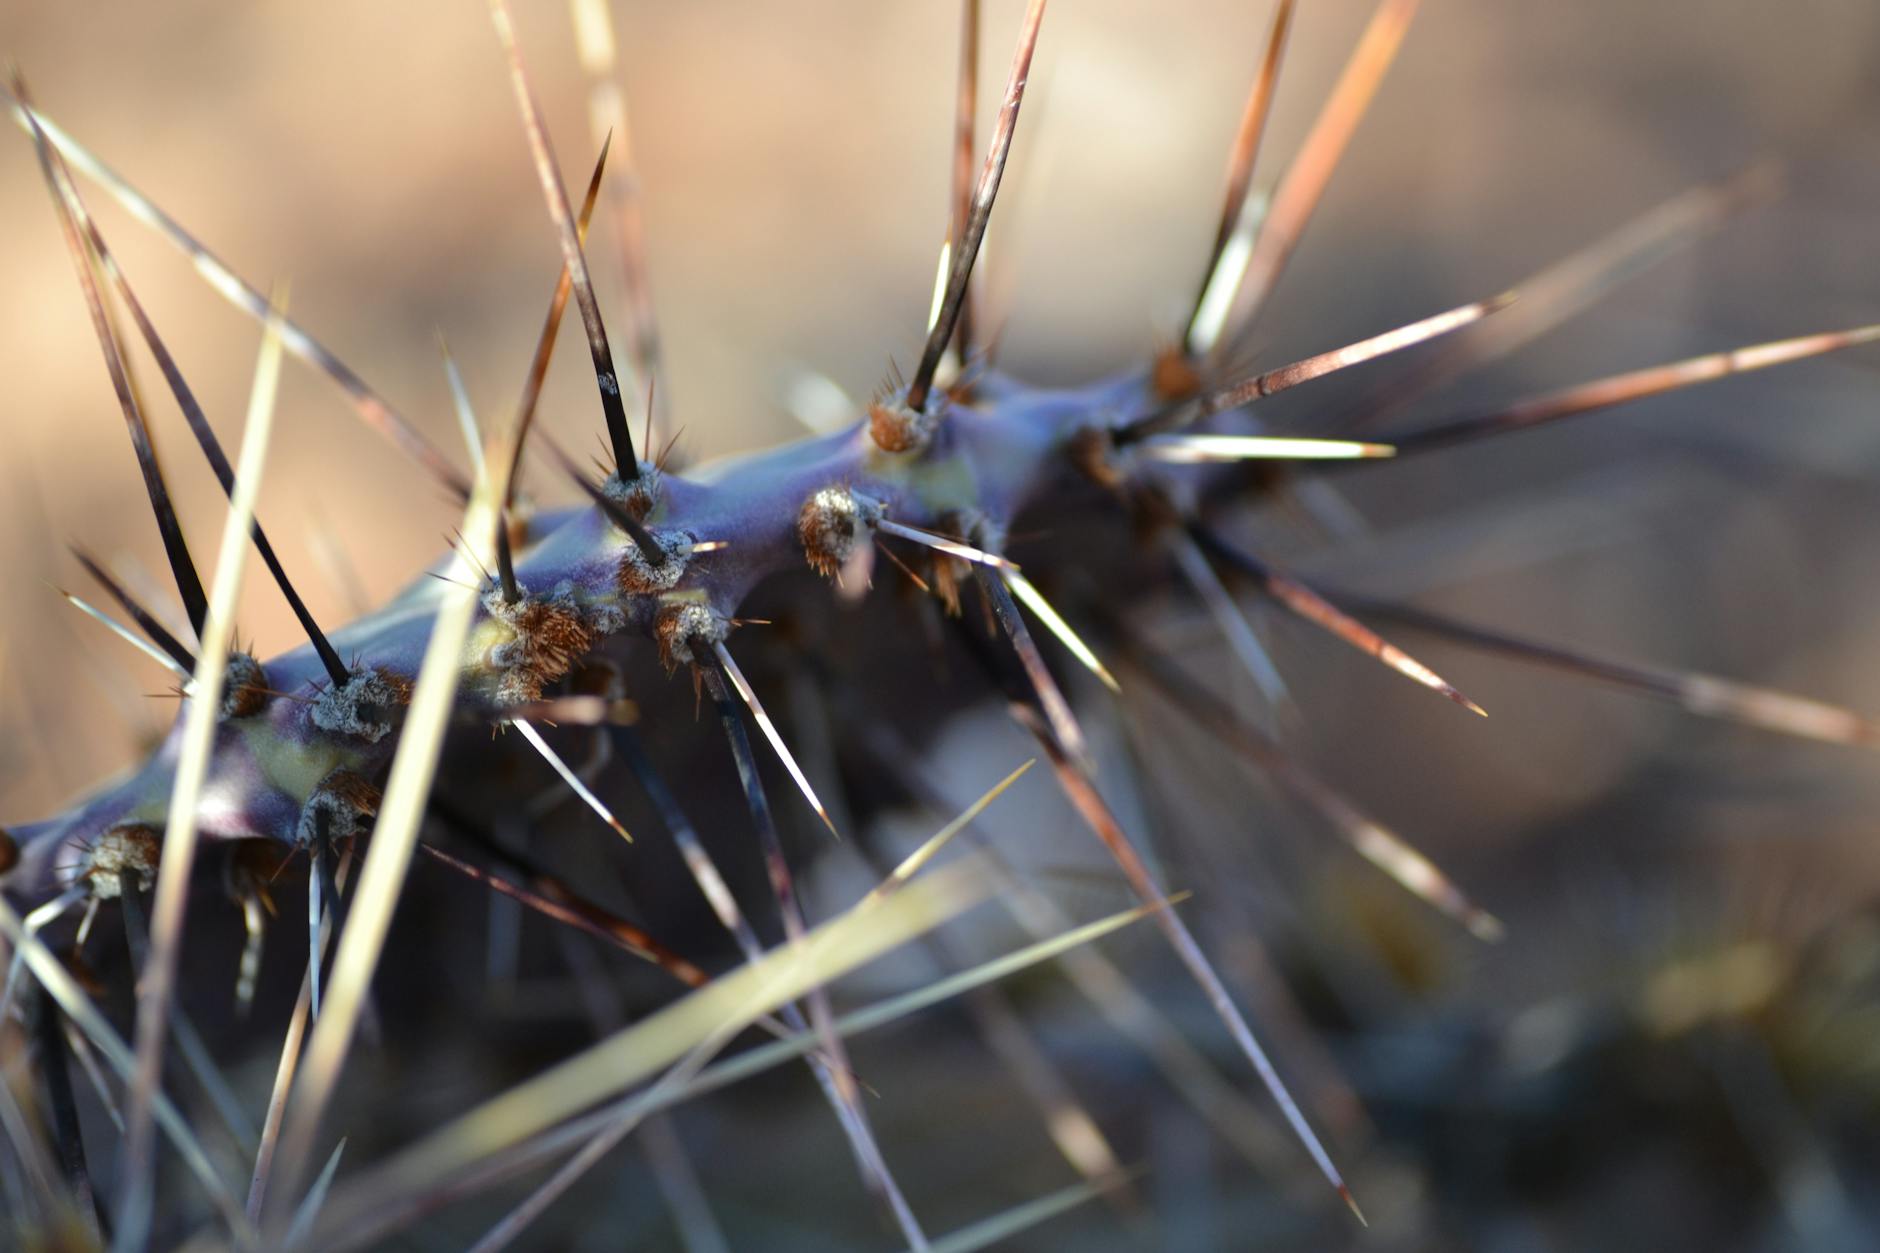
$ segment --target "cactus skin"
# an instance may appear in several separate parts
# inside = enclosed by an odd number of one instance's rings
[[[1110,415],[1141,412],[1154,403],[1147,374],[1137,371],[1071,390],[1038,390],[993,372],[974,379],[976,404],[949,402],[925,447],[895,454],[878,448],[867,420],[850,430],[702,465],[687,476],[661,472],[646,525],[657,535],[724,542],[725,547],[688,557],[672,587],[648,593],[622,588],[623,572],[643,565],[630,539],[593,506],[546,512],[530,521],[530,544],[517,555],[517,579],[531,597],[570,595],[599,649],[618,648],[631,637],[659,638],[662,616],[681,606],[699,606],[722,631],[753,588],[766,577],[806,561],[795,523],[803,503],[824,487],[845,486],[881,502],[895,521],[942,531],[955,531],[966,518],[998,536],[1021,509],[1062,479],[1078,432]],[[263,664],[272,699],[255,715],[222,720],[198,821],[206,838],[295,841],[308,800],[335,769],[371,778],[387,766],[398,742],[396,732],[376,739],[318,725],[315,700],[330,683],[312,646],[304,645]],[[45,900],[84,873],[88,847],[114,825],[163,823],[184,717],[183,708],[160,746],[142,766],[48,820],[11,828],[21,857],[4,882],[9,893],[30,904]],[[332,643],[352,665],[410,682],[420,664],[440,583],[422,576],[382,609],[332,632]],[[458,705],[462,718],[500,719],[504,714],[502,650],[518,633],[485,607],[467,643]]]

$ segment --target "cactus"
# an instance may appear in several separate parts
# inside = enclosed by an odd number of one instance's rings
[[[1234,537],[1230,518],[1331,477],[1874,341],[1871,324],[1703,354],[1445,420],[1303,431],[1268,418],[1268,398],[1431,344],[1411,393],[1529,340],[1611,284],[1769,190],[1767,166],[1691,193],[1527,282],[1274,368],[1234,365],[1415,15],[1415,0],[1382,0],[1272,197],[1250,195],[1296,6],[1276,4],[1229,162],[1228,191],[1191,306],[1169,346],[1081,386],[1039,387],[998,367],[979,326],[975,266],[1018,129],[1045,4],[1028,3],[988,143],[974,137],[979,5],[965,3],[950,224],[928,332],[909,378],[894,374],[850,424],[794,443],[680,470],[632,430],[657,412],[657,345],[630,192],[622,232],[631,289],[625,336],[600,310],[585,241],[598,193],[626,159],[603,145],[582,205],[572,202],[502,0],[491,8],[563,266],[516,418],[479,421],[451,369],[472,467],[468,473],[302,326],[40,112],[16,77],[5,102],[37,155],[106,358],[194,644],[99,565],[81,557],[131,627],[72,597],[148,652],[183,685],[174,725],[142,764],[53,816],[0,833],[11,1002],[35,1022],[65,1189],[55,1212],[86,1238],[136,1248],[200,1225],[241,1246],[356,1247],[388,1237],[436,1205],[576,1149],[479,1247],[512,1241],[606,1151],[671,1105],[742,1071],[804,1059],[886,1224],[911,1248],[930,1239],[873,1126],[828,983],[901,944],[947,945],[943,924],[997,892],[1041,935],[1032,946],[875,1008],[885,1018],[1080,947],[1138,919],[1157,930],[1234,1048],[1232,1085],[1263,1084],[1297,1145],[1253,1139],[1262,1165],[1307,1163],[1356,1211],[1344,1174],[1171,889],[1122,805],[1086,724],[1102,690],[1154,692],[1239,755],[1403,889],[1485,942],[1504,926],[1433,861],[1306,766],[1285,740],[1285,687],[1234,594],[1242,589],[1477,716],[1483,707],[1366,620],[1560,668],[1766,734],[1871,745],[1875,727],[1857,713],[1798,695],[1544,645],[1400,602],[1327,587]],[[808,759],[738,664],[753,604],[795,577],[790,612],[806,617],[871,594],[882,651],[916,655],[925,622],[975,689],[995,689],[1135,898],[1125,912],[1076,928],[989,851],[934,871],[925,862],[968,823],[953,822],[851,906],[813,928],[784,829],[807,817],[849,835],[818,787],[832,763]],[[364,1165],[316,1157],[330,1136],[405,880],[418,850],[535,913],[636,955],[689,994],[644,998],[644,1017]],[[456,550],[383,607],[327,630],[316,621],[266,537],[261,477],[277,365],[289,353],[335,380],[364,419],[464,508]],[[254,995],[268,883],[305,857],[306,963],[244,1204],[166,1089],[172,1051],[214,1074],[179,998],[184,930],[217,903],[203,870],[212,862],[245,914],[241,1003]],[[711,916],[743,963],[694,960],[691,942],[598,905],[584,885],[518,851],[502,828],[528,819],[513,779],[536,757],[639,856],[651,833],[567,754],[586,742],[621,762],[709,909],[656,907],[659,921]],[[223,295],[264,323],[263,354],[238,465],[233,463],[86,204],[80,174],[180,246]],[[1097,1197],[1139,1205],[1102,1136],[1014,1017],[989,1032],[1044,1106],[1078,1183],[962,1230],[948,1247],[975,1247]],[[217,562],[204,583],[152,447],[150,398],[129,376],[121,306],[232,504]],[[695,798],[653,759],[722,733],[782,942],[768,949],[738,901],[748,883],[693,833]],[[1271,707],[1263,722],[1151,642],[1125,592],[1147,567],[1188,591]],[[593,476],[533,422],[559,325],[571,301],[585,331],[609,461]],[[111,907],[120,913],[140,971],[128,1039],[41,938]],[[124,1132],[111,1197],[94,1196],[67,1063],[68,1035],[122,1071]],[[261,659],[235,644],[232,616],[251,540],[308,638],[297,650]],[[915,798],[936,795],[919,751],[885,723],[858,736],[868,771]],[[711,702],[717,729],[653,716],[646,658]],[[516,489],[525,446],[544,446],[580,502],[538,510]],[[1087,550],[1025,552],[1024,518],[1091,516]],[[155,1179],[172,1151],[202,1192],[183,1204]],[[786,638],[764,674],[815,673],[816,659]],[[1159,1036],[1162,1064],[1205,1089],[1214,1064],[1167,1060],[1181,1046]],[[581,5],[583,53],[600,57],[605,6]],[[776,1038],[718,1062],[741,1030]],[[775,766],[796,796],[770,796]]]

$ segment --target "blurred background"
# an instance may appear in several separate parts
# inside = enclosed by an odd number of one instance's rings
[[[1700,722],[1666,706],[1401,633],[1401,641],[1491,711],[1484,724],[1289,622],[1262,622],[1303,712],[1292,749],[1445,865],[1511,932],[1489,949],[1428,916],[1152,701],[1096,717],[1122,806],[1153,829],[1172,884],[1215,883],[1190,909],[1261,1022],[1277,1021],[1276,1050],[1351,1172],[1374,1227],[1362,1233],[1296,1169],[1256,1171],[1092,1012],[1044,976],[1014,993],[1052,1055],[1142,1176],[1133,1203],[1093,1205],[1029,1236],[1029,1248],[1872,1248],[1880,1046],[1877,782],[1871,755]],[[1253,345],[1275,365],[1498,291],[1689,186],[1780,156],[1786,193],[1744,212],[1561,329],[1398,417],[1403,425],[1626,368],[1880,318],[1880,9],[1861,0],[1540,4],[1429,0],[1339,171]],[[511,412],[558,263],[497,45],[480,4],[10,5],[0,12],[0,51],[18,60],[43,110],[260,286],[291,278],[293,315],[446,448],[458,447],[435,337],[444,333],[486,421]],[[1716,672],[1878,711],[1875,352],[1773,369],[1549,429],[1336,480],[1369,529],[1337,544],[1281,524],[1247,532],[1306,572],[1610,657]],[[794,438],[785,385],[808,367],[859,397],[918,353],[945,216],[957,14],[952,4],[614,2],[664,355],[663,391],[690,461]],[[1035,383],[1075,382],[1139,363],[1175,330],[1212,234],[1224,157],[1270,18],[1267,4],[1079,2],[1048,14],[1010,172],[982,263],[1005,368]],[[133,759],[173,714],[163,676],[61,603],[48,584],[80,589],[68,542],[97,551],[136,585],[160,590],[162,561],[113,398],[27,138],[0,138],[0,373],[7,387],[0,503],[0,817],[38,818]],[[358,421],[328,381],[290,365],[260,514],[323,623],[384,599],[441,549],[455,509]],[[941,1231],[1065,1182],[1047,1138],[1000,1101],[1008,1085],[961,1018],[857,1046],[857,1064],[882,1087],[881,1136],[916,1205]],[[799,1074],[793,1086],[720,1097],[676,1121],[733,1248],[887,1248],[832,1124]],[[259,332],[156,237],[85,183],[80,190],[228,444],[239,423]],[[1307,0],[1295,24],[1258,182],[1269,186],[1309,125],[1371,10],[1355,0]],[[1023,849],[1082,917],[1122,903],[1046,780],[1033,779],[989,829]],[[524,49],[572,186],[595,155],[567,6],[518,4]],[[968,706],[927,728],[933,765],[967,798],[1031,753],[996,706]],[[581,1210],[596,1247],[670,1248],[672,1221],[631,1154]],[[220,497],[141,357],[157,438],[199,555],[212,550]],[[1151,935],[1115,948],[1226,1073],[1241,1072]],[[577,332],[567,332],[542,411],[557,436],[586,447],[597,427]],[[1328,430],[1391,375],[1390,367],[1294,393],[1278,413]],[[980,84],[984,135],[1022,6],[988,0]],[[240,623],[264,657],[298,641],[272,588],[251,578]],[[1199,667],[1229,664],[1193,612],[1155,598],[1152,622]],[[604,310],[624,309],[611,224],[600,215],[590,245]],[[838,902],[856,867],[833,857],[818,888]],[[540,1236],[575,1247],[582,1222]]]

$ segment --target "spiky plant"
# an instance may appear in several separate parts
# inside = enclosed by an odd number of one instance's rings
[[[1503,926],[1417,849],[1307,764],[1299,721],[1316,703],[1272,661],[1255,604],[1305,624],[1477,715],[1483,708],[1366,621],[1556,667],[1768,735],[1871,745],[1873,724],[1837,705],[1540,642],[1293,570],[1276,519],[1302,507],[1325,532],[1352,525],[1331,469],[1426,454],[1872,341],[1872,324],[1702,354],[1456,415],[1405,420],[1397,410],[1525,343],[1771,189],[1767,164],[1682,195],[1524,281],[1290,362],[1253,365],[1269,300],[1409,28],[1415,0],[1382,0],[1269,194],[1252,192],[1296,8],[1280,0],[1248,58],[1252,83],[1231,148],[1226,193],[1184,311],[1162,342],[1078,385],[1041,387],[1002,367],[975,267],[1020,122],[1045,4],[1030,0],[988,132],[976,139],[979,5],[964,5],[948,225],[926,334],[870,400],[814,438],[681,470],[653,445],[687,406],[663,398],[643,234],[604,4],[576,4],[578,53],[594,78],[595,158],[583,198],[572,197],[501,2],[491,10],[562,267],[516,410],[478,415],[447,353],[445,364],[467,458],[396,408],[295,318],[284,290],[266,296],[39,111],[16,76],[7,98],[50,192],[159,529],[187,631],[142,587],[81,554],[109,604],[67,596],[170,671],[183,696],[172,729],[141,765],[48,820],[12,826],[4,841],[8,1019],[27,1059],[1,1090],[20,1233],[137,1248],[189,1239],[258,1247],[361,1248],[431,1220],[445,1242],[501,1247],[551,1211],[562,1233],[610,1210],[581,1177],[636,1132],[694,1247],[716,1238],[692,1167],[663,1110],[789,1061],[807,1068],[831,1121],[811,1125],[733,1104],[725,1134],[750,1136],[740,1180],[790,1175],[792,1156],[855,1161],[867,1228],[912,1247],[976,1248],[1105,1197],[1129,1243],[1153,1248],[1190,1215],[1150,1208],[1130,1169],[1154,1103],[1105,1100],[1065,1073],[1067,1042],[1026,1023],[1047,992],[992,983],[1052,959],[1153,1067],[1214,1134],[1276,1179],[1253,1214],[1318,1216],[1323,1196],[1279,1187],[1303,1166],[1357,1208],[1323,1124],[1354,1148],[1363,1117],[1276,982],[1205,802],[1154,786],[1175,736],[1200,731],[1417,898],[1486,942]],[[452,555],[383,607],[341,625],[315,617],[261,528],[271,500],[263,475],[282,354],[310,363],[461,512]],[[87,205],[86,179],[167,238],[264,333],[236,463]],[[1045,1126],[1020,1189],[961,1164],[909,1177],[921,1125],[980,1112],[898,1108],[892,1059],[851,1057],[849,1037],[958,994],[1010,1080],[935,1092],[935,1103],[985,1101],[984,1138]],[[969,786],[935,745],[950,717],[982,717],[988,696],[1026,739],[1067,803],[1046,822],[1081,821],[1132,900],[1093,910],[1005,830],[973,824],[1025,768],[1014,743]],[[1722,957],[1684,958],[1611,999],[1659,1040],[1792,1003],[1834,1016],[1785,960],[1726,945]],[[583,324],[605,444],[593,469],[534,425],[564,310]],[[214,564],[199,571],[156,453],[167,392],[230,502]],[[233,620],[251,539],[308,642],[265,659],[238,644]],[[883,836],[840,855],[874,884],[802,881],[820,847],[908,806],[929,810],[939,834],[908,849]],[[1277,395],[1428,344],[1424,355],[1336,413],[1278,410]],[[1360,892],[1343,920],[1414,982],[1427,939]],[[619,309],[605,319],[584,241],[590,216],[605,203],[624,268]],[[833,981],[908,944],[938,964],[878,983],[868,1005]],[[525,450],[536,451],[575,504],[540,507],[517,490]],[[1318,961],[1305,1013],[1364,1002],[1336,962]],[[1091,942],[1139,919],[1163,937],[1121,970]],[[290,887],[305,894],[304,951],[262,942]],[[499,1012],[563,968],[544,1029]],[[465,1012],[484,1012],[511,1037],[465,1042]],[[910,1068],[958,1044],[902,1037]],[[970,830],[976,851],[931,871],[942,845]],[[129,363],[140,344],[164,386],[140,388]],[[493,895],[475,912],[432,871]],[[1861,1076],[1871,1051],[1821,1064]],[[1309,1104],[1290,1095],[1293,1070],[1311,1076]],[[1037,1113],[998,1108],[1009,1084]],[[1287,1066],[1268,1060],[1267,1034],[1286,1040]]]

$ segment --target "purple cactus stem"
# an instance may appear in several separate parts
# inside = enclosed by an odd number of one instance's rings
[[[759,581],[805,562],[796,524],[803,503],[830,486],[846,487],[880,503],[894,521],[945,531],[971,518],[1000,534],[1017,511],[1070,472],[1064,447],[1074,432],[1152,407],[1146,376],[1135,372],[1076,389],[1035,390],[994,372],[976,379],[976,404],[950,403],[923,447],[898,454],[878,449],[866,421],[852,429],[706,464],[687,476],[662,474],[645,525],[667,546],[715,542],[723,547],[673,557],[673,568],[650,571],[630,540],[595,506],[549,511],[533,519],[534,542],[516,557],[516,577],[530,595],[578,616],[577,635],[604,649],[622,637],[654,635],[662,603],[671,597],[727,622]],[[277,695],[256,715],[221,722],[198,815],[204,838],[295,840],[305,803],[329,771],[343,768],[370,779],[384,769],[396,748],[398,710],[381,706],[415,680],[442,587],[435,579],[419,578],[382,608],[330,633],[331,643],[363,679],[336,691],[311,644],[264,662],[266,686]],[[182,709],[161,745],[141,766],[101,787],[54,818],[11,828],[20,858],[4,880],[6,892],[28,905],[48,898],[83,873],[88,846],[119,823],[164,824],[183,722]],[[493,615],[484,608],[466,654],[459,703],[464,717],[498,718],[515,685],[503,673],[517,651],[514,614]],[[623,586],[623,565],[658,579],[644,594]]]

